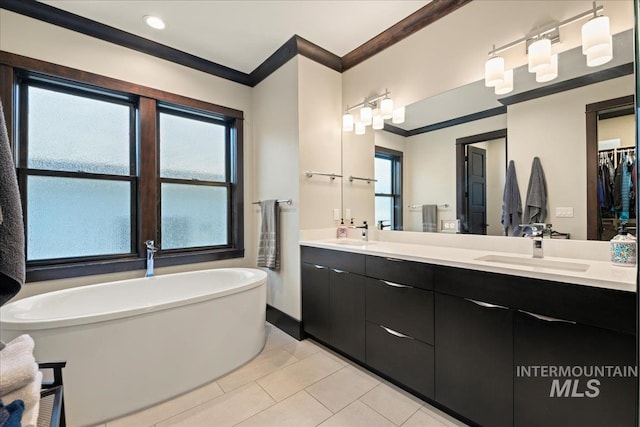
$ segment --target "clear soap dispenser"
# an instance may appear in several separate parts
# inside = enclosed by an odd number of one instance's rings
[[[614,265],[625,266],[635,266],[637,261],[637,244],[635,236],[628,233],[626,229],[626,224],[621,224],[618,234],[610,240],[610,247],[611,261]]]
[[[341,221],[341,222],[337,229],[337,237],[338,239],[342,239],[347,238],[347,226],[344,225],[344,222],[342,218]]]

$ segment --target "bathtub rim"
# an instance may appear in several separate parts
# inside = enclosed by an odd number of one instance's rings
[[[231,267],[227,268],[218,268],[166,274],[148,278],[144,277],[105,282],[48,292],[32,296],[7,304],[0,308],[0,330],[13,331],[29,331],[71,327],[133,317],[164,310],[194,304],[243,292],[266,284],[268,275],[264,270],[246,267]],[[76,316],[52,319],[17,319],[7,310],[14,306],[18,306],[22,303],[36,299],[43,299],[53,294],[63,294],[89,290],[93,288],[104,287],[125,282],[143,280],[154,280],[168,276],[186,276],[218,271],[228,271],[231,270],[249,271],[256,276],[255,280],[237,286],[233,288],[201,295],[169,301],[151,306],[142,306],[123,310],[97,314]]]

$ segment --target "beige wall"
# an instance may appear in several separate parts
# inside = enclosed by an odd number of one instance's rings
[[[602,120],[598,120],[598,140],[600,141],[614,139],[620,139],[621,147],[634,147],[636,139],[635,130],[636,122],[634,114]]]

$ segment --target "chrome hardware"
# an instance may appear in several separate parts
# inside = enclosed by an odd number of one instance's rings
[[[379,325],[380,327],[388,333],[392,335],[400,338],[404,338],[413,340],[414,338],[388,328],[382,325]]]
[[[342,274],[348,274],[348,272],[342,270],[336,269],[332,269],[335,273]]]
[[[465,300],[485,308],[500,309],[508,309],[508,307],[493,304],[475,300],[467,298],[464,298]]]
[[[387,261],[398,262],[402,262],[405,260],[393,258],[387,257],[386,258]]]
[[[574,321],[566,320],[543,315],[522,310],[517,310],[520,312],[526,314],[535,318],[541,320],[548,322],[559,322],[573,324],[575,325],[577,323]]]
[[[396,288],[413,288],[413,286],[403,285],[387,281],[383,280],[380,280],[380,282],[381,282],[388,286]]]

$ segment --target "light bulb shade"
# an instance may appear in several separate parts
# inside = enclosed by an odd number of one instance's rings
[[[381,100],[380,106],[380,110],[382,118],[383,119],[391,119],[393,115],[393,103],[392,99],[388,98],[386,98]]]
[[[146,24],[155,29],[163,29],[166,27],[164,21],[160,18],[155,16],[149,15],[145,15],[143,18]]]
[[[355,134],[358,135],[364,135],[365,133],[365,124],[361,122],[356,122],[355,125]]]
[[[372,119],[372,129],[376,130],[380,130],[384,128],[384,120],[382,115],[373,113],[375,114],[374,115]]]
[[[504,80],[504,59],[501,57],[495,56],[485,61],[485,85],[488,87],[493,87]]]
[[[613,48],[612,39],[609,35],[610,43],[608,44],[602,44],[595,47],[590,50],[587,54],[587,66],[591,67],[595,67],[606,63],[612,60],[613,56]]]
[[[496,95],[503,95],[508,93],[513,90],[513,69],[505,71],[504,76],[504,80],[500,83],[495,86],[494,89]]]
[[[400,124],[404,123],[405,119],[405,107],[403,106],[395,109],[394,108],[392,119],[392,123],[396,124]]]
[[[600,16],[592,19],[585,23],[582,27],[582,52],[586,55],[590,53],[593,49],[597,49],[603,45],[611,44],[611,35],[609,17],[605,16]]]
[[[551,65],[551,39],[543,38],[534,42],[529,46],[528,55],[528,68],[529,72],[537,72],[546,67]]]
[[[372,124],[372,120],[373,114],[372,108],[368,106],[365,106],[361,108],[360,113],[360,122],[367,126]]]
[[[540,83],[548,82],[558,77],[558,55],[554,54],[551,58],[551,65],[540,70],[536,74],[536,81]]]
[[[348,113],[344,114],[342,119],[343,127],[343,131],[349,132],[354,130],[354,119],[352,114]]]

